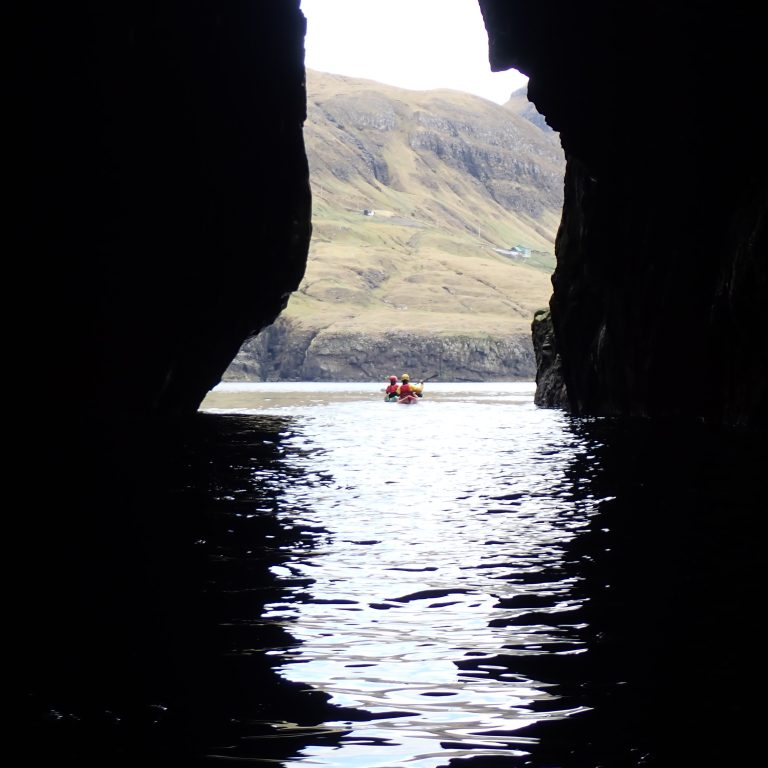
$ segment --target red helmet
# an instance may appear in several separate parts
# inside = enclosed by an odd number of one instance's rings
[[[395,382],[397,381],[397,377],[393,375],[389,377],[389,379],[391,382]]]

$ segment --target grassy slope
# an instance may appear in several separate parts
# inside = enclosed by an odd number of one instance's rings
[[[305,328],[376,333],[392,328],[408,329],[429,335],[528,333],[533,312],[549,300],[555,235],[559,221],[563,160],[555,134],[547,135],[507,109],[470,95],[451,91],[413,92],[360,80],[308,72],[309,113],[305,129],[313,192],[313,236],[305,278],[298,292],[291,297],[284,315]],[[535,250],[533,258],[521,264],[492,250],[521,243]],[[453,157],[411,146],[421,137],[437,136],[449,149],[458,147]],[[471,144],[472,154],[489,159],[489,166],[472,175],[463,165],[464,145]],[[517,177],[504,169],[517,162],[523,170]],[[517,210],[509,210],[509,200],[522,200]],[[363,216],[363,209],[373,209],[374,216]]]

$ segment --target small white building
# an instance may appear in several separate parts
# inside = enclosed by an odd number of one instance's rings
[[[513,246],[509,249],[494,248],[494,251],[502,255],[512,258],[519,258],[526,259],[531,257],[531,249],[524,246]]]

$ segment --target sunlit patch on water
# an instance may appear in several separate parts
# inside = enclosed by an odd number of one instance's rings
[[[241,735],[223,739],[209,753],[224,758],[270,759],[282,764],[353,768],[525,766],[529,768],[666,768],[673,765],[748,765],[755,756],[763,707],[753,704],[762,658],[751,621],[764,601],[762,539],[753,529],[764,508],[765,440],[700,424],[675,424],[636,419],[579,419],[533,406],[534,384],[451,385],[430,383],[416,408],[384,403],[379,385],[231,385],[209,395],[200,426],[211,462],[201,500],[212,500],[210,553],[218,568],[208,585],[217,616],[231,603],[238,616],[228,621],[227,658],[238,659],[236,689],[250,693],[249,717],[234,718]]]
[[[431,382],[423,401],[408,409],[384,403],[378,385],[250,385],[213,393],[196,418],[148,426],[146,438],[115,453],[98,444],[41,518],[42,497],[10,514],[29,518],[24,538],[12,539],[24,559],[19,581],[33,588],[21,614],[29,639],[21,669],[26,691],[11,701],[28,725],[16,740],[43,766],[69,756],[76,765],[208,766],[242,764],[355,768],[660,768],[752,766],[764,751],[764,655],[759,624],[764,603],[765,435],[713,425],[644,419],[584,419],[533,407],[533,384],[440,386]],[[31,459],[43,478],[62,454],[43,451]]]
[[[567,473],[576,455],[586,449],[559,412],[534,408],[532,383],[429,386],[419,407],[406,409],[382,402],[377,387],[366,385],[320,385],[324,398],[310,385],[230,385],[212,394],[206,408],[215,413],[291,414],[293,429],[280,437],[285,459],[274,471],[283,486],[277,516],[286,525],[316,532],[271,571],[287,585],[281,600],[266,605],[260,621],[283,626],[298,643],[269,650],[280,676],[330,694],[332,705],[365,713],[366,720],[325,723],[346,732],[338,744],[308,746],[285,764],[364,767],[405,765],[432,768],[457,757],[524,757],[535,739],[521,731],[537,721],[575,717],[587,709],[562,699],[552,684],[529,674],[550,657],[561,666],[584,651],[582,597],[564,562],[566,545],[588,524],[597,502]],[[263,467],[253,469],[253,487],[275,481]]]

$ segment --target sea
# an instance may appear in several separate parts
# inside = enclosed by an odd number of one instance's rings
[[[614,418],[580,418],[534,405],[534,382],[457,383],[429,381],[415,405],[384,402],[382,383],[220,383],[184,428],[158,438],[143,469],[131,465],[132,496],[102,491],[77,556],[88,595],[77,613],[59,600],[40,621],[39,674],[27,704],[37,725],[27,744],[44,743],[77,764],[182,766],[256,765],[289,768],[675,768],[752,765],[760,758],[764,704],[764,545],[759,530],[766,509],[764,436],[709,425]],[[58,653],[65,663],[43,664]]]
[[[278,756],[282,765],[357,768],[524,765],[603,766],[697,765],[750,753],[754,676],[764,655],[753,623],[764,593],[756,588],[761,554],[753,534],[764,494],[755,495],[757,453],[748,438],[695,424],[685,426],[580,418],[534,405],[535,383],[426,383],[423,400],[412,406],[383,402],[383,383],[221,383],[203,402],[200,413],[238,445],[239,479],[221,482],[215,501],[239,526],[266,515],[281,532],[260,545],[272,552],[270,593],[257,614],[232,620],[280,630],[281,641],[254,649],[235,644],[232,653],[263,653],[275,677],[328,702],[321,723],[287,716],[263,719],[264,731],[234,743],[220,755],[261,757],[259,743],[292,742],[292,754]]]

